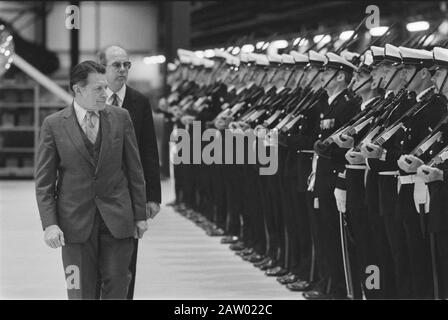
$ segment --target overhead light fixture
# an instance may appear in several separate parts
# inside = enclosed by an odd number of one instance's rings
[[[353,35],[354,31],[352,30],[349,30],[341,32],[340,36],[339,34],[339,39],[345,41],[349,39]]]
[[[254,47],[252,44],[246,44],[242,46],[241,51],[241,52],[245,53],[249,53],[253,52],[255,48]]]
[[[161,64],[165,63],[166,59],[165,56],[161,55],[158,55],[154,56],[148,56],[143,58],[143,62],[146,64],[150,65],[151,64]]]
[[[196,56],[200,58],[204,58],[204,51],[199,50],[194,52]]]
[[[313,37],[313,41],[316,43],[318,43],[318,42],[322,45],[329,43],[331,40],[331,36],[323,34],[321,35],[317,35]]]
[[[413,32],[424,31],[429,29],[430,25],[427,21],[415,21],[417,22],[412,22],[407,24],[406,27],[409,32]]]
[[[298,46],[303,46],[308,45],[309,41],[307,40],[309,39],[303,38],[299,41]]]
[[[234,56],[235,55],[239,53],[240,52],[240,48],[238,47],[234,47],[231,52]]]
[[[380,27],[375,27],[370,29],[369,32],[371,36],[382,36],[388,29],[388,27],[386,26],[378,26]]]
[[[443,21],[440,25],[438,29],[439,32],[446,35],[448,34],[448,20],[444,20],[446,21]]]
[[[259,49],[258,50],[262,48],[265,43],[264,41],[260,41],[258,42],[257,42],[255,47],[257,48],[255,49]]]
[[[432,35],[429,35],[426,39],[423,44],[423,46],[427,46],[431,44],[435,39],[436,38],[434,34],[430,34]]]
[[[206,58],[211,58],[215,56],[215,54],[214,50],[210,49],[208,49],[204,51],[204,54]]]
[[[288,42],[285,40],[276,40],[272,42],[272,46],[273,46],[278,49],[283,49],[288,47]]]

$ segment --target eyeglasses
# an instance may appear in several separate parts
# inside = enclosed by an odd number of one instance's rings
[[[109,65],[105,65],[108,66],[112,66],[115,70],[119,70],[121,67],[122,65],[125,69],[129,70],[131,66],[131,62],[130,61],[126,61],[122,63],[117,61],[118,62],[115,62]]]

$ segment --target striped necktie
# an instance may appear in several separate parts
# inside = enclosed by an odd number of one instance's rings
[[[84,127],[85,133],[87,137],[92,144],[94,144],[96,140],[98,132],[98,121],[99,119],[96,113],[92,111],[87,111],[87,112],[84,118]]]
[[[115,93],[111,96],[113,100],[112,101],[112,105],[119,107],[118,97],[119,96]]]

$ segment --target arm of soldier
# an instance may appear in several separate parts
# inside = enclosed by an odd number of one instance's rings
[[[144,176],[137,144],[134,128],[128,111],[123,109],[124,111],[124,131],[123,154],[123,159],[127,174],[130,195],[132,202],[134,217],[134,221],[142,220],[146,220],[146,197]]]
[[[35,185],[36,197],[42,225],[44,232],[44,239],[48,246],[55,248],[65,244],[63,234],[58,225],[56,205],[56,191],[57,169],[59,161],[58,153],[50,125],[48,119],[45,119],[42,125],[39,137],[36,160],[35,173]]]

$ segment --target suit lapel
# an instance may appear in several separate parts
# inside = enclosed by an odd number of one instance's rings
[[[132,89],[128,86],[126,86],[126,91],[122,106],[122,107],[126,109],[132,114],[131,111],[133,109],[134,105],[133,96],[131,90]]]
[[[104,158],[111,144],[111,127],[110,110],[109,112],[107,105],[104,110],[100,111],[101,131],[101,143],[99,156],[97,166],[95,171],[95,175],[97,173],[99,168],[104,160]]]
[[[87,149],[82,138],[79,127],[77,121],[76,115],[73,104],[67,108],[63,115],[65,123],[64,127],[68,136],[78,151],[87,161],[89,163],[94,167],[95,166],[94,162]]]

